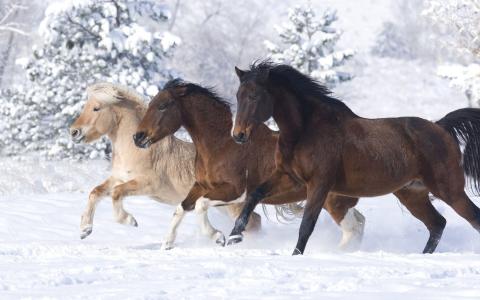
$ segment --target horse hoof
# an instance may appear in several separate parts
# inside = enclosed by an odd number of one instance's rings
[[[292,256],[299,255],[303,255],[303,253],[297,248],[295,248],[292,254]]]
[[[132,215],[129,215],[123,218],[119,218],[118,217],[117,222],[124,225],[129,225],[134,227],[138,227],[138,224],[136,220]]]
[[[138,223],[132,216],[132,220],[131,225],[135,227],[138,227]]]
[[[215,235],[217,235],[216,241],[216,245],[217,244],[221,246],[224,247],[226,243],[226,239],[224,235],[220,232],[219,232]]]
[[[243,240],[243,235],[239,234],[237,235],[232,235],[229,237],[227,245],[231,245],[239,243]]]
[[[170,250],[174,248],[173,243],[174,242],[162,242],[161,249],[162,250],[167,251],[165,250]]]
[[[134,217],[130,215],[129,215],[126,221],[126,224],[129,225],[136,227],[138,227],[138,223]]]
[[[82,230],[80,234],[80,238],[83,240],[84,239],[92,233],[92,226],[89,226],[83,229]]]

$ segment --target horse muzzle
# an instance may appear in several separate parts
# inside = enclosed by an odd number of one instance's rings
[[[234,126],[233,130],[232,131],[232,137],[237,144],[244,144],[248,142],[249,140],[254,126],[251,124],[249,125],[240,125]]]
[[[76,129],[72,129],[70,130],[70,134],[71,138],[74,143],[79,143],[83,141],[85,137],[81,129],[77,128]]]
[[[150,139],[145,132],[138,132],[133,135],[133,139],[136,146],[144,149],[149,147],[152,143],[151,137]]]
[[[248,141],[248,137],[247,134],[243,133],[244,132],[240,132],[236,134],[232,134],[232,137],[237,144],[244,144]]]

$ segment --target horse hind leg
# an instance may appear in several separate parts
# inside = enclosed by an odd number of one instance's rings
[[[458,196],[454,198],[454,200],[451,204],[449,203],[456,212],[470,223],[472,227],[474,227],[480,234],[480,210],[471,200],[463,190]]]
[[[480,210],[471,200],[467,195],[464,190],[462,190],[456,193],[450,193],[442,197],[442,196],[434,194],[434,195],[442,200],[454,209],[454,211],[470,223],[472,227],[474,227],[480,234]]]
[[[450,169],[450,172],[439,173],[435,178],[425,179],[425,183],[434,196],[442,200],[447,204],[452,207],[454,211],[466,220],[480,233],[480,210],[471,200],[464,191],[465,183],[465,179],[463,172],[458,165],[455,165],[455,169]]]
[[[430,235],[426,245],[422,253],[433,253],[435,250],[441,238],[444,229],[446,225],[446,220],[434,207],[431,202],[428,195],[428,190],[421,188],[410,188],[406,187],[394,193],[395,195],[406,208],[411,212],[413,216],[422,221],[429,231]]]
[[[342,229],[342,238],[339,244],[339,249],[346,251],[355,251],[359,248],[363,239],[363,235],[365,226],[365,217],[356,209],[354,207],[358,202],[359,199],[346,196],[338,195],[333,193],[329,193],[325,203],[324,207],[330,214],[334,220]]]

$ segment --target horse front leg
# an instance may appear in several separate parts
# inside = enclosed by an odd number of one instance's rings
[[[329,191],[329,188],[324,185],[317,184],[312,186],[307,185],[307,199],[302,220],[300,227],[298,240],[295,248],[292,255],[303,254],[307,243],[309,238],[312,233]]]
[[[209,199],[198,199],[195,204],[195,210],[197,214],[200,227],[202,233],[210,238],[215,240],[216,243],[222,246],[225,246],[226,240],[224,234],[220,231],[213,227],[208,218]]]
[[[257,232],[261,229],[262,224],[262,220],[260,214],[257,213],[253,211],[246,227],[246,231]],[[245,203],[237,203],[235,204],[231,204],[226,207],[226,211],[230,218],[234,221],[238,218],[243,209]]]
[[[109,178],[101,184],[97,186],[90,192],[88,200],[87,205],[84,212],[81,217],[80,230],[80,238],[84,239],[92,233],[93,227],[93,219],[97,203],[101,200],[101,198],[109,194],[114,183],[114,180],[111,178]]]
[[[238,243],[243,240],[243,235],[242,233],[245,229],[248,223],[250,217],[257,204],[266,197],[270,196],[271,193],[275,186],[281,183],[282,177],[285,173],[279,170],[275,170],[274,172],[268,180],[258,186],[253,192],[248,195],[244,206],[242,211],[236,221],[233,229],[229,237],[228,241],[228,245]]]
[[[206,194],[206,192],[196,181],[193,186],[184,200],[177,206],[170,225],[166,236],[162,244],[161,249],[166,250],[172,249],[174,242],[176,238],[177,229],[183,219],[186,211],[190,211],[194,209],[197,200]]]

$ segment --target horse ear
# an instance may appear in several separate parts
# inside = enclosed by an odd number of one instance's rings
[[[176,90],[178,95],[181,96],[185,96],[187,93],[187,87],[185,86],[180,86],[182,87],[178,87]]]
[[[187,93],[187,87],[185,86],[178,86],[180,87],[176,87],[169,90],[173,97],[182,97],[186,95]]]
[[[244,74],[245,76],[246,71],[244,71],[240,69],[236,66],[235,67],[235,71],[239,79],[240,79],[240,81],[243,76]]]

